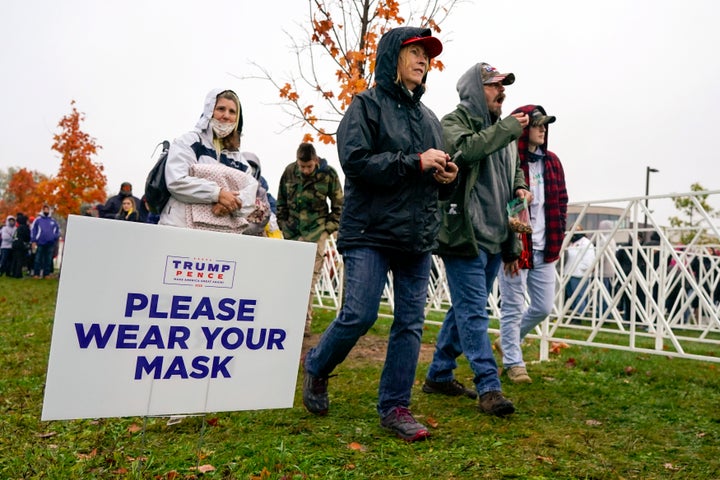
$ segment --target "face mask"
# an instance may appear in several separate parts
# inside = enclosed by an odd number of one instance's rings
[[[235,127],[235,123],[222,123],[213,117],[210,121],[210,124],[216,136],[220,138],[224,138],[234,131]]]

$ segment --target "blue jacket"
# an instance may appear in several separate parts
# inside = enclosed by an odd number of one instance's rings
[[[39,245],[52,245],[60,238],[60,228],[56,221],[50,216],[39,215],[33,223],[31,233],[31,242],[36,243]]]
[[[431,148],[443,150],[442,130],[438,118],[420,100],[425,89],[423,84],[410,93],[396,83],[398,55],[403,41],[411,37],[430,36],[430,30],[412,27],[400,27],[385,33],[378,44],[375,75],[376,86],[357,95],[348,108],[339,126],[337,134],[339,159],[345,175],[345,196],[338,237],[338,247],[341,251],[348,248],[367,247],[383,248],[410,253],[423,253],[431,251],[435,246],[440,223],[438,204],[439,192],[453,189],[448,186],[441,187],[433,178],[432,172],[421,171],[419,154]]]

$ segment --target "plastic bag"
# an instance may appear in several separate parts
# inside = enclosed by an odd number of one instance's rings
[[[532,233],[532,227],[530,223],[529,212],[526,198],[525,199],[516,198],[507,204],[507,210],[510,229],[514,232],[523,234],[528,233]]]

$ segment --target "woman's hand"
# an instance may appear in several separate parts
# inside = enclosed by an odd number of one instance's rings
[[[238,209],[242,207],[242,205],[240,201],[237,197],[240,193],[224,189],[221,189],[218,198],[217,204],[221,205],[225,210],[227,214],[234,212]],[[213,213],[215,213],[215,207],[213,207]]]
[[[219,203],[215,203],[212,207],[212,213],[216,216],[220,216],[220,217],[229,215],[230,214],[229,210]]]
[[[445,164],[445,168],[442,170],[437,170],[434,174],[434,179],[439,183],[444,184],[448,184],[453,182],[456,178],[459,170],[458,166],[453,162],[449,161]]]

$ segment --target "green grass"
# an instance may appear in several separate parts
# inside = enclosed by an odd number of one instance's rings
[[[57,280],[2,279],[0,287],[0,479],[162,479],[183,478],[254,479],[378,479],[395,478],[486,479],[720,479],[720,377],[715,364],[592,348],[570,347],[553,356],[551,361],[528,365],[534,384],[517,386],[504,381],[504,392],[517,406],[517,413],[508,419],[493,418],[477,411],[472,400],[424,395],[418,387],[428,367],[427,360],[419,363],[412,409],[419,419],[433,426],[431,440],[409,445],[380,429],[375,407],[381,363],[367,358],[350,358],[338,368],[330,382],[331,414],[316,418],[302,408],[299,382],[293,409],[224,413],[189,418],[168,427],[166,418],[127,418],[42,422],[40,417],[57,287]],[[314,330],[319,333],[332,318],[332,312],[319,310]],[[462,358],[456,376],[467,385],[471,384],[472,373]],[[381,319],[368,335],[381,336],[387,333],[389,320]],[[439,327],[427,326],[423,342],[433,342]],[[526,346],[526,359],[537,358],[537,341]],[[215,469],[203,474],[194,468],[211,464]]]

